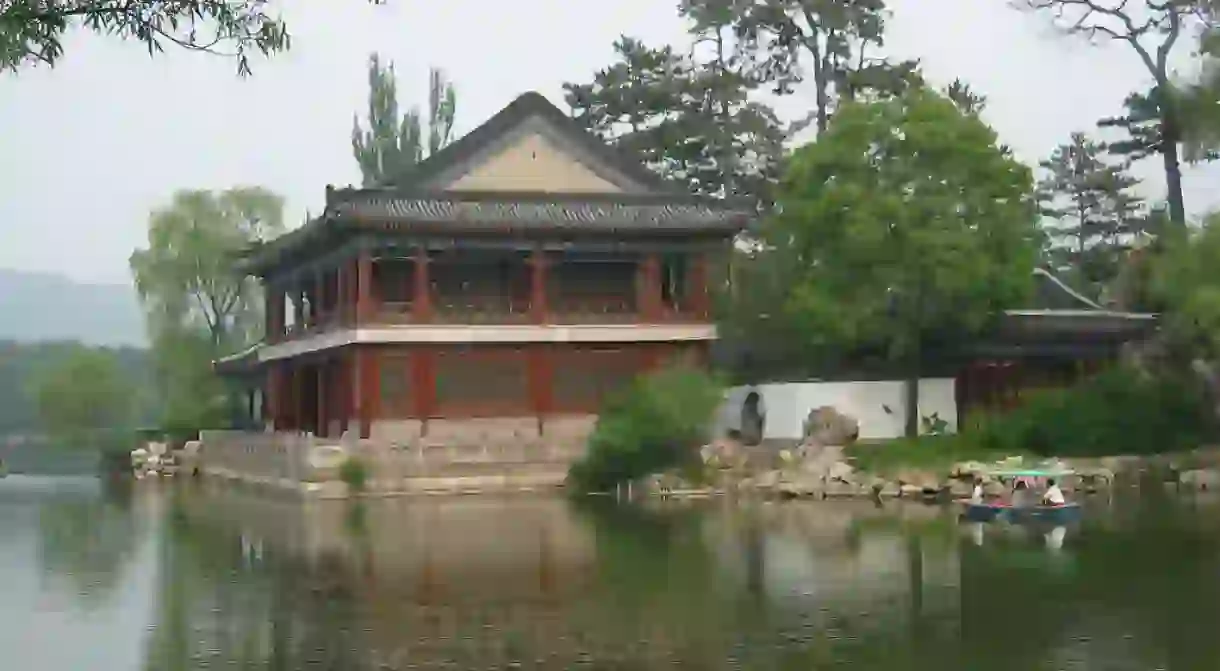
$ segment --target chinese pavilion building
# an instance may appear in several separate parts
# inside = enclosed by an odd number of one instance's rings
[[[245,271],[261,279],[266,294],[266,341],[244,356],[219,363],[222,372],[244,369],[262,390],[261,423],[277,432],[304,432],[326,438],[355,437],[404,446],[423,440],[473,443],[524,440],[559,432],[582,445],[601,401],[638,374],[677,358],[702,363],[717,332],[710,317],[709,285],[716,264],[753,215],[752,208],[723,200],[688,195],[592,136],[540,94],[525,93],[474,131],[422,162],[405,178],[385,188],[327,188],[324,212],[301,227],[250,250],[243,260]]]

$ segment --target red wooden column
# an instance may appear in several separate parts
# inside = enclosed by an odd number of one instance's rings
[[[432,320],[432,309],[430,285],[430,260],[426,249],[420,248],[413,257],[413,282],[412,305],[412,320],[418,322],[427,322]]]
[[[548,344],[532,344],[527,346],[526,350],[528,373],[528,387],[531,403],[537,419],[539,433],[544,433],[545,421],[546,417],[553,412],[554,402],[553,383],[554,355],[554,347]]]
[[[420,347],[413,349],[411,357],[412,375],[412,381],[415,404],[413,411],[416,418],[422,421],[421,434],[426,436],[429,417],[433,415],[436,405],[436,350],[431,347]]]
[[[322,360],[316,368],[315,391],[317,400],[315,436],[326,437],[328,430],[328,417],[327,413],[328,407],[326,396],[327,389],[329,360]]]
[[[709,261],[706,253],[695,253],[690,258],[689,278],[690,304],[690,310],[694,318],[705,321],[710,316],[711,308],[709,280]]]
[[[355,430],[359,436],[362,432],[362,427],[360,423],[361,413],[361,400],[360,396],[361,388],[361,365],[360,348],[353,346],[346,348],[344,359],[345,372],[346,411],[346,430]]]
[[[264,298],[265,308],[265,338],[269,341],[276,341],[283,335],[285,318],[285,294],[281,289],[268,283],[264,285],[265,294]]]
[[[350,348],[338,350],[338,355],[334,363],[336,376],[336,387],[333,398],[333,404],[339,423],[339,436],[350,429],[350,424],[352,417],[352,372]]]
[[[530,318],[535,323],[545,323],[548,317],[549,309],[547,302],[548,259],[545,251],[537,246],[532,252],[528,262],[531,271],[530,278]]]
[[[321,325],[324,319],[325,313],[323,307],[325,300],[325,272],[317,271],[314,276],[314,291],[313,296],[310,302],[310,325],[315,327]]]
[[[286,394],[287,399],[286,418],[287,429],[291,431],[299,431],[301,422],[301,399],[302,393],[301,377],[294,361],[290,359],[284,361],[288,390]]]
[[[361,438],[370,438],[372,423],[379,417],[380,394],[378,362],[376,349],[368,347],[354,347],[353,352],[355,379],[352,397],[353,416],[359,420],[359,434]]]
[[[643,320],[647,322],[659,322],[662,318],[661,282],[660,257],[653,252],[644,256],[638,267],[637,278],[637,307]]]
[[[282,412],[283,406],[282,374],[280,361],[271,361],[267,366],[264,390],[264,421],[270,420],[273,430],[277,431],[283,428]]]
[[[356,296],[356,323],[361,324],[370,321],[374,308],[373,302],[374,298],[372,288],[372,262],[371,253],[366,249],[361,249],[357,261]]]
[[[342,262],[335,271],[336,279],[336,289],[334,309],[338,325],[344,325],[348,324],[349,308],[348,298],[349,296],[350,274],[348,264]]]

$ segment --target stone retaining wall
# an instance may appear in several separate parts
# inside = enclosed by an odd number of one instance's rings
[[[357,457],[367,468],[366,493],[379,495],[442,492],[474,492],[524,490],[561,487],[569,466],[584,453],[585,445],[596,418],[590,415],[547,419],[541,426],[535,418],[497,418],[458,420],[429,420],[426,429],[419,421],[377,422],[371,439],[359,439],[349,432],[339,439],[320,439],[309,434],[209,431],[201,434],[200,470],[203,474],[272,488],[327,497],[347,496],[346,487],[339,479],[338,466],[351,455]]]

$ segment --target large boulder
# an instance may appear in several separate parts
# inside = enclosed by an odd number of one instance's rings
[[[702,447],[700,451],[700,456],[703,463],[709,467],[718,469],[725,468],[739,468],[743,466],[746,460],[746,455],[743,446],[737,441],[727,438],[722,438]]]
[[[824,497],[826,484],[823,478],[807,473],[796,473],[794,474],[785,474],[775,488],[777,492],[786,497]]]
[[[321,444],[313,446],[307,453],[305,460],[306,473],[302,474],[305,481],[318,482],[338,479],[340,469],[350,456],[349,451],[339,444]]]
[[[810,410],[802,426],[802,442],[807,445],[834,446],[844,446],[852,443],[859,438],[859,424],[856,419],[839,412],[831,406],[822,406]]]
[[[977,461],[966,461],[954,464],[951,468],[949,475],[952,478],[967,479],[972,479],[976,477],[981,477],[989,469],[986,465]]]
[[[1212,469],[1197,469],[1182,472],[1179,477],[1179,483],[1186,485],[1202,490],[1213,490],[1220,489],[1220,471]]]
[[[826,474],[828,480],[846,483],[852,483],[855,481],[853,465],[841,461],[830,464]]]

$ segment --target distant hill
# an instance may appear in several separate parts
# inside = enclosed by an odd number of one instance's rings
[[[0,339],[28,343],[34,342],[75,340],[89,345],[110,346],[142,346],[146,344],[143,316],[134,287],[129,284],[93,284],[77,282],[61,275],[0,269]]]

